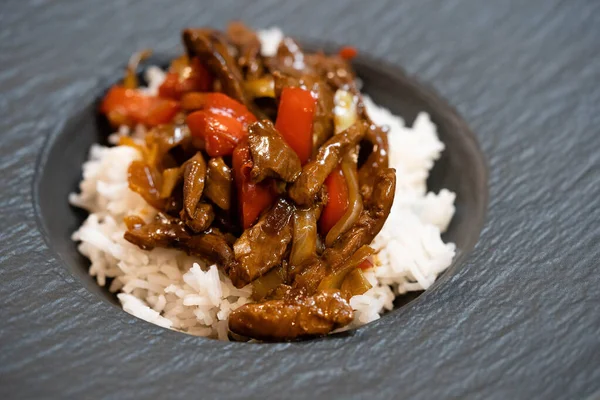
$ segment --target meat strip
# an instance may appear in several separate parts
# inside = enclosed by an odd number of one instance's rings
[[[349,324],[353,318],[353,311],[349,304],[337,290],[333,291],[327,290],[311,296],[307,296],[301,291],[291,291],[282,299],[244,305],[232,312],[229,317],[229,328],[232,332],[252,338],[269,341],[283,341],[325,335],[335,329]]]
[[[325,143],[319,150],[315,158],[304,166],[300,176],[289,189],[289,197],[300,206],[309,206],[313,204],[316,195],[319,191],[327,177],[341,161],[342,155],[358,144],[364,135],[366,128],[365,124],[361,120],[346,130],[334,136]]]
[[[180,215],[182,220],[195,232],[201,232],[207,229],[214,219],[214,212],[211,205],[206,203],[199,203],[202,196],[205,184],[207,168],[202,154],[199,152],[186,162],[183,167],[183,177],[184,181],[183,188],[183,209]]]
[[[266,120],[262,120],[251,124],[248,128],[249,132],[248,141],[253,163],[251,173],[251,177],[255,182],[259,182],[269,177],[280,179],[287,182],[293,182],[298,178],[301,172],[301,162],[294,150],[292,150],[270,121]]]
[[[155,220],[147,224],[139,224],[125,232],[124,238],[144,250],[151,250],[157,247],[161,247],[165,248],[172,247],[179,247],[191,237],[187,231],[183,222],[178,219],[172,218],[164,214],[160,213],[155,218]]]
[[[388,145],[387,133],[382,130],[378,125],[371,124],[365,134],[365,139],[371,143],[373,147],[371,152],[368,157],[359,170],[358,173],[361,194],[365,202],[369,200],[372,194],[374,182],[376,181],[372,178],[377,175],[379,171],[388,167],[389,163],[388,150],[389,150]]]
[[[379,172],[374,184],[373,193],[369,202],[356,223],[337,240],[334,245],[323,252],[322,256],[295,276],[293,287],[298,288],[304,288],[309,294],[315,292],[322,279],[328,274],[338,272],[343,266],[345,261],[364,245],[369,245],[381,229],[390,212],[394,198],[396,177],[394,169],[389,168]]]
[[[185,29],[183,32],[183,42],[189,55],[192,56],[198,56],[207,66],[212,74],[218,78],[223,87],[225,94],[237,100],[248,107],[251,103],[243,90],[243,78],[240,70],[236,62],[228,50],[227,43],[219,32],[209,29]]]
[[[260,49],[261,51],[261,44],[255,32],[239,21],[235,21],[228,25],[227,34],[230,42],[238,48],[238,56],[237,61],[240,68],[245,74],[246,79],[254,79],[259,78],[262,74],[264,69],[261,60]]]
[[[280,198],[270,211],[263,215],[255,225],[244,231],[240,238],[234,243],[234,250],[236,262],[229,271],[229,276],[236,287],[242,287],[281,263],[287,250],[288,245],[292,239],[292,231],[294,207],[288,200]]]
[[[214,263],[223,268],[227,272],[231,266],[235,261],[234,253],[225,236],[219,230],[212,228],[211,230],[201,234],[193,236],[183,243],[183,248],[188,254],[199,257],[211,263]]]

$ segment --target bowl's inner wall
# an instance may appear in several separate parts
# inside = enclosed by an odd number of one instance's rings
[[[376,103],[390,109],[395,114],[402,116],[408,125],[412,124],[419,112],[424,111],[429,113],[433,121],[438,127],[438,135],[447,147],[435,165],[428,180],[428,190],[436,192],[445,187],[456,193],[456,213],[448,230],[443,236],[444,240],[454,242],[457,247],[457,255],[445,276],[452,274],[475,244],[482,228],[487,204],[487,173],[485,163],[473,135],[462,121],[445,102],[397,70],[382,66],[377,62],[359,57],[354,66],[364,84],[363,91],[371,96]],[[77,245],[70,238],[86,217],[86,213],[68,205],[68,194],[77,190],[78,184],[82,177],[81,168],[86,159],[91,145],[95,143],[106,143],[106,135],[110,132],[109,128],[97,115],[97,103],[92,103],[71,117],[60,131],[49,140],[37,172],[39,175],[36,200],[47,243],[59,256],[65,266],[90,291],[105,301],[118,304],[116,297],[97,285],[94,278],[88,275],[89,261],[77,252]],[[415,294],[399,298],[396,304],[397,308],[415,297]],[[102,90],[98,91],[98,97],[102,96]]]

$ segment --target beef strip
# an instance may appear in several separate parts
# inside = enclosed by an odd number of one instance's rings
[[[255,225],[244,231],[240,238],[234,243],[234,250],[236,262],[230,270],[229,276],[236,287],[242,287],[281,263],[292,238],[292,230],[294,206],[287,199],[280,198],[270,211],[264,214]]]
[[[202,202],[197,205],[193,217],[189,217],[184,210],[181,210],[180,217],[191,230],[196,233],[204,231],[210,227],[215,218],[215,213],[212,205],[207,203]]]
[[[151,250],[157,247],[168,248],[175,248],[184,251],[190,255],[199,257],[211,263],[215,263],[227,271],[235,261],[233,250],[225,235],[215,228],[196,235],[190,234],[181,220],[159,213],[152,222],[145,224],[140,218],[131,219],[129,229],[124,233],[124,238],[144,250]]]
[[[252,105],[250,100],[243,89],[243,79],[242,74],[236,62],[229,51],[227,43],[219,32],[208,29],[187,29],[183,31],[183,41],[187,51],[190,56],[197,56],[204,61],[212,74],[219,79],[225,93],[248,107],[252,110]]]
[[[206,231],[214,219],[214,212],[210,204],[199,202],[203,193],[205,184],[207,167],[202,154],[199,152],[183,165],[183,177],[184,181],[183,188],[183,209],[181,210],[180,217],[186,224],[190,228],[195,232]]]
[[[255,32],[239,21],[235,21],[228,25],[227,34],[230,42],[238,48],[238,56],[237,61],[240,68],[245,74],[245,79],[254,79],[259,78],[262,74],[264,69],[262,64],[260,52],[261,48],[261,44]]]
[[[155,220],[147,224],[137,224],[125,232],[124,238],[144,250],[151,250],[157,247],[180,247],[185,241],[189,240],[191,236],[187,231],[183,222],[178,219],[172,218],[164,214],[160,213],[155,217]]]
[[[233,250],[229,244],[225,235],[221,233],[218,229],[213,228],[208,231],[191,237],[183,243],[183,248],[188,254],[197,256],[211,263],[215,263],[216,264],[227,272],[228,270],[235,261],[234,253]]]
[[[316,260],[295,276],[293,287],[306,289],[309,294],[315,292],[322,279],[328,274],[338,272],[343,266],[345,261],[364,245],[369,245],[381,229],[390,212],[394,198],[396,177],[394,169],[390,168],[380,171],[376,178],[371,198],[356,223],[337,240],[332,247],[326,249],[320,259]]]
[[[265,59],[265,65],[271,73],[278,71],[287,75],[296,76],[312,71],[307,70],[306,65],[304,62],[305,55],[299,45],[292,38],[284,37],[278,47],[276,55]]]
[[[328,56],[321,52],[317,53],[311,54],[305,57],[306,64],[319,74],[329,85],[334,90],[343,89],[358,93],[355,82],[356,78],[348,61],[336,55],[332,55]]]
[[[249,132],[248,141],[253,163],[251,173],[251,177],[255,182],[259,182],[269,177],[280,179],[287,182],[292,182],[296,180],[301,172],[301,162],[294,150],[292,150],[270,121],[266,120],[262,120],[251,124],[248,128]]]
[[[389,162],[388,157],[388,146],[387,133],[383,131],[381,127],[371,124],[366,132],[365,137],[372,145],[372,150],[368,157],[359,170],[358,173],[360,188],[363,199],[366,203],[370,199],[373,189],[374,180],[373,177],[377,175],[379,171],[388,167]]]
[[[339,291],[323,291],[312,296],[305,295],[302,291],[293,290],[286,293],[282,299],[244,305],[233,311],[229,317],[229,329],[235,333],[257,339],[271,341],[283,341],[324,335],[335,329],[349,324],[353,318],[353,311],[349,304],[342,296]]]
[[[231,197],[233,180],[231,170],[220,156],[210,160],[208,164],[208,169],[206,183],[204,190],[205,196],[221,209],[225,210],[229,210],[231,201]]]
[[[300,176],[289,189],[289,197],[299,205],[304,206],[309,206],[315,201],[315,196],[322,186],[325,180],[340,162],[343,154],[357,145],[364,135],[366,128],[365,124],[361,120],[346,130],[334,136],[325,143],[319,150],[315,158],[304,166]]]

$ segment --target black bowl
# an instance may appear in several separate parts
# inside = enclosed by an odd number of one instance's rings
[[[456,255],[450,267],[430,290],[434,290],[455,272],[476,242],[483,225],[488,198],[487,183],[487,168],[474,135],[454,110],[443,101],[432,91],[409,77],[398,68],[384,65],[379,61],[361,54],[354,62],[354,67],[364,86],[363,91],[371,96],[376,103],[403,117],[409,127],[421,111],[427,112],[438,128],[438,133],[446,148],[435,165],[428,180],[428,189],[436,193],[444,187],[456,193],[456,213],[443,239],[455,243],[457,247]],[[116,296],[96,284],[95,279],[88,275],[89,261],[79,253],[70,236],[82,223],[86,213],[69,205],[66,200],[69,194],[77,191],[78,183],[81,179],[81,167],[93,142],[106,144],[106,138],[111,131],[105,119],[97,115],[98,101],[95,101],[68,121],[58,136],[53,137],[38,168],[40,175],[37,180],[37,197],[40,221],[44,229],[47,243],[59,256],[68,270],[82,282],[83,286],[104,300],[119,306]],[[420,293],[411,293],[395,299],[395,307],[399,308],[415,298]],[[332,51],[336,47],[331,45],[319,45],[308,43],[304,48]],[[148,62],[160,65],[168,65],[168,57],[154,57]]]

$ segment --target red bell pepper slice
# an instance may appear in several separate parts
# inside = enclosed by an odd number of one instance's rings
[[[218,114],[222,114],[234,117],[246,127],[250,124],[257,121],[256,117],[246,108],[246,106],[232,98],[222,93],[215,92],[211,93],[207,93],[205,99],[205,109],[206,109]]]
[[[203,110],[190,113],[186,118],[186,122],[192,135],[203,138],[205,143],[205,151],[212,157],[216,157],[231,154],[241,139],[248,135],[242,124],[236,118],[226,115]]]
[[[169,123],[174,117],[180,109],[178,102],[170,99],[165,99],[146,95],[134,89],[127,89],[120,85],[114,85],[108,92],[104,98],[100,106],[100,111],[108,117],[111,124],[116,125],[124,124],[131,125],[138,123],[151,127],[162,124]]]
[[[368,258],[367,258],[358,265],[358,268],[363,270],[367,270],[373,268],[374,266],[373,262]]]
[[[207,93],[202,100],[202,109],[189,114],[186,118],[186,122],[192,135],[203,139],[205,143],[207,153],[212,157],[227,155],[231,154],[238,143],[247,136],[247,126],[251,123],[256,121],[256,117],[243,105],[235,100],[221,93]]]
[[[275,127],[281,134],[290,147],[296,152],[300,159],[302,164],[305,164],[311,156],[312,152],[312,133],[314,116],[316,108],[316,101],[309,91],[300,88],[292,87],[287,87],[282,90]]]
[[[191,61],[186,73],[182,73],[174,71],[168,72],[163,83],[161,85],[158,90],[160,97],[169,98],[179,100],[183,94],[190,92],[204,92],[209,90],[212,88],[213,78],[205,67],[197,58],[193,58]]]
[[[351,46],[345,46],[340,49],[338,53],[340,57],[346,60],[350,60],[357,56],[358,52],[356,48]]]
[[[251,159],[249,147],[246,143],[242,143],[235,148],[232,157],[232,163],[234,175],[234,180],[236,185],[239,214],[243,229],[247,229],[253,225],[263,211],[267,208],[274,202],[276,195],[273,189],[272,182],[266,180],[259,183],[253,183],[250,178],[250,174],[253,164]]]
[[[326,187],[328,195],[328,201],[323,210],[319,222],[319,227],[322,235],[326,235],[329,231],[342,217],[345,213],[349,205],[349,196],[347,184],[340,167],[338,167],[327,177],[324,183]]]

